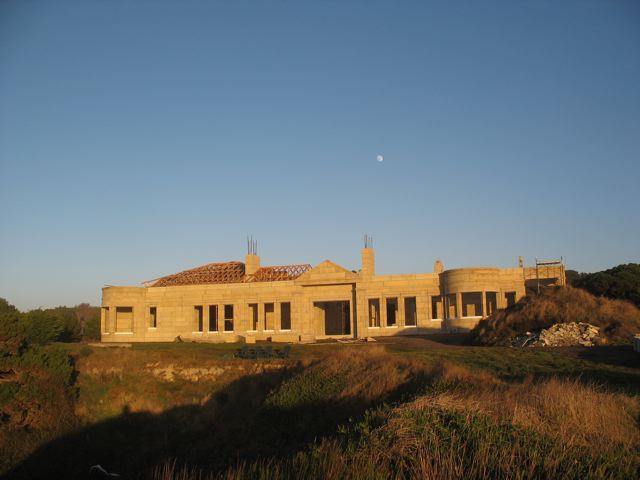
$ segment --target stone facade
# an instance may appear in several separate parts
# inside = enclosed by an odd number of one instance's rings
[[[560,265],[537,273],[534,268],[467,268],[444,270],[442,263],[436,260],[433,273],[389,275],[376,275],[374,250],[365,247],[362,251],[362,269],[358,272],[350,271],[328,260],[312,268],[308,266],[260,267],[260,258],[254,253],[247,255],[245,263],[212,264],[159,279],[138,287],[104,287],[102,293],[101,333],[103,342],[172,342],[178,335],[183,341],[226,342],[268,340],[279,342],[300,342],[331,338],[352,338],[460,331],[469,330],[496,309],[504,308],[523,297],[531,283],[564,285],[564,267]]]

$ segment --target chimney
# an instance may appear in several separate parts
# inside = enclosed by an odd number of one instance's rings
[[[441,274],[444,270],[443,262],[439,259],[436,259],[434,263],[434,273]]]
[[[257,254],[257,240],[254,240],[252,236],[247,238],[247,245],[248,249],[247,254],[245,257],[245,275],[250,276],[254,275],[260,267],[260,258]]]
[[[361,270],[361,277],[373,277],[375,274],[375,254],[374,254],[372,238],[366,235],[365,236],[365,242],[364,247],[361,251],[361,259],[362,263]]]
[[[247,254],[245,257],[245,275],[254,275],[256,271],[260,268],[260,256],[253,254]]]

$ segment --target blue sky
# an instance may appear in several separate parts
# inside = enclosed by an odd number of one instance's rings
[[[358,268],[363,233],[374,236],[378,273],[427,272],[440,257],[447,268],[466,266],[516,266],[519,254],[527,261],[564,257],[569,268],[589,272],[640,260],[640,3],[635,1],[310,1],[0,1],[0,294],[22,309],[99,300],[104,284],[132,284],[208,262],[244,259],[246,235],[256,236],[263,264],[318,263],[327,257],[349,268]]]

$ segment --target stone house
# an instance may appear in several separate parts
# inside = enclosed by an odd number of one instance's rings
[[[375,275],[375,250],[366,244],[361,253],[361,271],[352,271],[327,260],[314,267],[307,265],[263,266],[255,250],[250,247],[244,262],[212,263],[147,282],[141,286],[109,286],[102,289],[101,336],[103,342],[168,342],[179,336],[185,341],[226,342],[269,340],[276,342],[296,342],[335,338],[352,338],[460,331],[467,331],[495,310],[514,304],[534,285],[565,285],[564,265],[559,264],[542,268],[490,268],[464,268],[445,270],[441,262],[436,260],[432,273],[388,275]]]

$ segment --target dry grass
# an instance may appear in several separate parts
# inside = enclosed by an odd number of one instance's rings
[[[340,351],[319,362],[315,368],[331,374],[337,374],[342,371],[345,376],[345,388],[339,393],[341,398],[357,397],[370,402],[381,399],[403,387],[407,390],[415,387],[415,383],[423,379],[429,370],[425,364],[416,360],[391,355],[381,346],[373,346]]]
[[[190,405],[201,405],[209,401],[212,394],[243,377],[261,373],[267,368],[283,368],[283,363],[274,361],[267,364],[249,363],[236,360],[222,360],[219,356],[207,355],[208,350],[195,345],[193,351],[188,349],[163,351],[128,349],[95,349],[91,355],[77,359],[77,367],[79,372],[78,383],[80,394],[76,404],[76,414],[85,421],[93,422],[120,415],[123,411],[160,413],[171,408]]]
[[[550,379],[538,382],[506,383],[484,371],[471,371],[459,365],[443,362],[427,364],[388,354],[380,347],[348,350],[311,364],[273,393],[281,405],[292,406],[294,392],[309,402],[308,389],[319,394],[313,398],[331,401],[365,400],[366,405],[378,405],[362,418],[344,428],[342,437],[325,437],[309,447],[284,457],[270,457],[254,461],[241,461],[232,468],[210,473],[166,463],[155,470],[154,478],[161,480],[250,479],[354,479],[413,478],[435,479],[554,478],[628,478],[640,469],[639,398],[602,391],[594,385],[585,385],[573,380]],[[313,380],[315,373],[342,380],[325,384]],[[380,402],[392,398],[399,399],[393,408],[380,407]],[[401,394],[415,393],[412,399]]]
[[[640,403],[637,399],[620,394],[603,392],[592,386],[587,386],[575,380],[552,379],[537,383],[530,380],[520,384],[475,383],[473,388],[453,388],[422,397],[413,402],[409,408],[430,408],[435,406],[449,410],[486,414],[497,421],[532,429],[543,435],[556,438],[568,445],[594,447],[601,450],[616,448],[622,445],[631,446],[640,445],[640,433],[636,420],[640,414]]]
[[[602,297],[597,297],[583,290],[569,287],[544,291],[539,295],[530,295],[524,298],[516,305],[506,310],[499,310],[488,319],[481,322],[471,333],[474,343],[486,345],[507,345],[514,336],[527,332],[547,328],[555,323],[585,322],[602,328],[601,333],[608,342],[629,342],[632,335],[640,331],[640,310],[630,303],[622,300],[613,300]]]
[[[173,348],[168,352],[148,350],[96,351],[78,359],[81,406],[93,409],[82,418],[88,422],[104,413],[110,417],[50,443],[20,466],[24,478],[80,478],[86,471],[85,465],[98,463],[129,478],[187,479],[310,479],[463,478],[635,478],[640,472],[639,397],[614,392],[575,380],[551,378],[514,381],[526,377],[500,376],[492,361],[482,363],[474,353],[469,369],[459,364],[467,351],[486,352],[501,357],[508,352],[521,352],[524,361],[504,360],[518,370],[537,361],[555,372],[559,363],[549,362],[548,351],[465,347],[449,350],[462,355],[455,363],[440,360],[445,351],[435,351],[430,358],[387,352],[382,344],[347,347],[325,347],[322,356],[300,357],[279,363],[224,360],[209,354],[218,350],[198,346]],[[117,408],[129,405],[130,412],[118,415]],[[168,380],[167,370],[172,364],[173,381]]]

